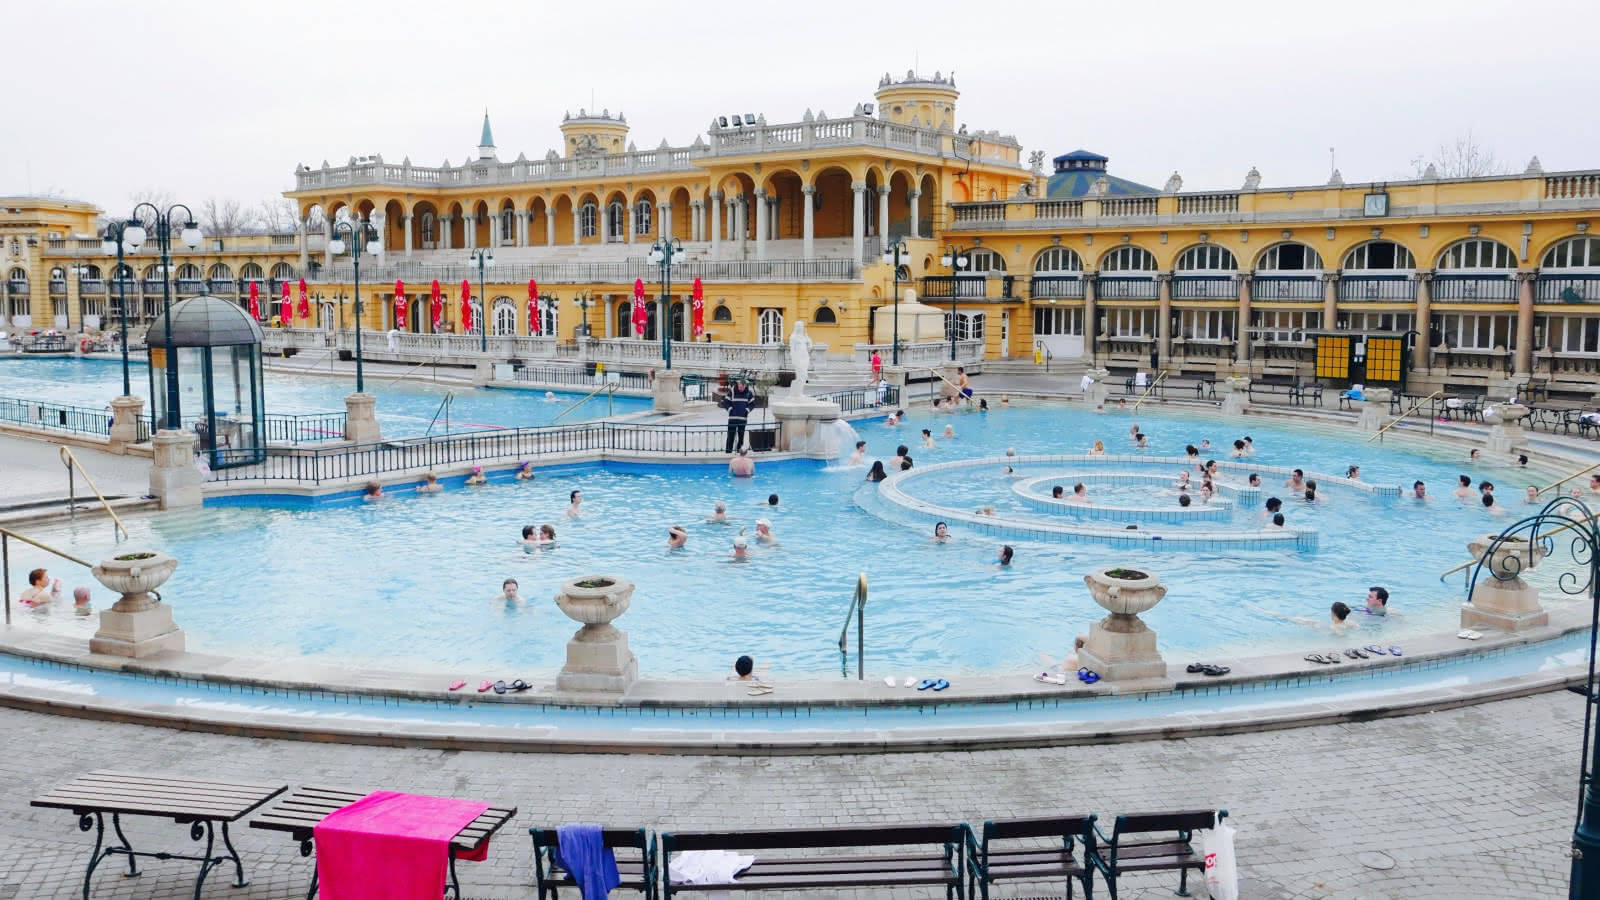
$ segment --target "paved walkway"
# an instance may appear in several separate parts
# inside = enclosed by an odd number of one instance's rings
[[[0,434],[0,507],[47,500],[65,501],[68,496],[67,472],[59,456],[60,442],[11,434]],[[122,456],[87,447],[73,446],[73,453],[106,496],[140,497],[148,493],[151,461],[147,456]],[[93,496],[88,487],[79,477],[76,488],[79,499]]]
[[[546,756],[357,747],[249,739],[91,722],[0,709],[6,751],[0,760],[0,897],[75,897],[92,840],[64,811],[30,809],[26,801],[85,769],[106,768],[428,792],[516,804],[521,811],[485,864],[462,864],[467,898],[532,897],[529,825],[589,821],[667,829],[961,820],[979,824],[986,817],[1224,805],[1235,817],[1246,899],[1565,897],[1581,738],[1582,700],[1560,692],[1419,717],[1160,743],[1041,750],[824,757]],[[235,837],[254,883],[240,892],[217,883],[206,896],[280,898],[302,895],[310,867],[286,836],[242,827]],[[109,864],[95,876],[94,897],[187,897],[195,871],[188,863],[150,861],[139,879],[125,879]],[[128,834],[134,843],[187,851],[186,828],[136,819]],[[1124,898],[1170,898],[1174,879],[1149,877],[1129,882]],[[1030,885],[1001,896],[1048,895],[1051,885]]]

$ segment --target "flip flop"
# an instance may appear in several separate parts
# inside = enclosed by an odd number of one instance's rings
[[[1191,674],[1201,673],[1205,668],[1205,664],[1199,663],[1193,663],[1188,665],[1186,671]]]
[[[1385,652],[1382,648],[1375,644],[1367,644],[1363,649],[1371,654],[1378,655],[1385,655]]]
[[[774,685],[763,683],[753,683],[746,693],[751,696],[759,696],[769,694],[774,691]]]
[[[1388,649],[1389,654],[1396,657],[1401,657],[1403,654],[1400,647],[1391,645]]]
[[[915,685],[917,680],[913,677],[909,676],[904,679],[902,686],[908,688],[909,688]]]
[[[1066,675],[1063,673],[1058,673],[1040,672],[1033,677],[1036,682],[1063,685],[1067,684]]]
[[[1328,651],[1323,654],[1330,664],[1342,664],[1344,660],[1340,657],[1340,653],[1337,649],[1332,651]]]
[[[457,691],[466,685],[466,680],[457,680],[449,685],[448,690],[451,691]]]
[[[1320,664],[1326,664],[1327,662],[1326,658],[1321,654],[1317,653],[1307,654],[1304,658],[1307,661]]]
[[[1097,673],[1086,670],[1082,677],[1082,681],[1087,684],[1093,684],[1101,680],[1101,676]]]
[[[508,691],[508,686],[505,681],[501,680],[496,682],[491,686],[496,694],[504,694]]]
[[[493,683],[487,680],[483,680],[480,684],[476,692],[483,693],[488,691],[493,687]]]
[[[1350,659],[1357,659],[1357,652],[1353,649],[1348,648],[1343,651],[1344,656]]]
[[[932,690],[937,691],[942,691],[950,687],[950,683],[946,680],[941,678],[932,685]]]
[[[1089,675],[1094,674],[1086,667],[1080,667],[1077,672],[1077,676],[1078,680],[1083,681],[1087,683],[1088,677]]]
[[[1207,665],[1202,670],[1205,675],[1211,677],[1218,677],[1228,674],[1231,670],[1229,667],[1214,665]]]
[[[1352,648],[1352,652],[1354,653],[1356,658],[1363,659],[1369,658],[1370,656],[1366,651],[1360,648]]]
[[[898,682],[894,676],[887,676],[884,680],[886,685],[892,688],[898,686]]]
[[[510,690],[518,692],[525,691],[531,689],[532,685],[524,680],[519,678],[513,681],[509,686]]]
[[[916,689],[920,691],[926,690],[932,687],[937,683],[935,679],[924,679],[916,685]]]
[[[1481,639],[1483,635],[1479,632],[1471,629],[1467,629],[1459,632],[1457,636],[1459,638],[1469,640],[1477,640]]]

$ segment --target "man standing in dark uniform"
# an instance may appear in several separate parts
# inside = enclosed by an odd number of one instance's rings
[[[748,384],[737,379],[733,384],[731,394],[722,401],[722,406],[728,410],[726,452],[731,453],[743,445],[749,412],[755,398]]]

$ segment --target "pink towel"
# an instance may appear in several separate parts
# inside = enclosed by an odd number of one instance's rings
[[[323,900],[437,900],[444,892],[450,841],[468,824],[489,808],[487,804],[393,792],[375,792],[324,817],[314,828],[320,893]]]

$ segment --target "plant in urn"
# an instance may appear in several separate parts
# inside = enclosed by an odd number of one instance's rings
[[[179,563],[176,558],[156,551],[133,551],[104,560],[90,570],[95,578],[108,588],[121,594],[120,599],[100,615],[100,626],[90,643],[91,652],[138,658],[169,650],[184,650],[184,635],[173,622],[170,606],[160,602],[158,588],[170,578]]]
[[[1168,590],[1156,575],[1129,568],[1113,567],[1092,572],[1083,578],[1095,602],[1110,614],[1093,625],[1079,654],[1080,663],[1108,680],[1166,677],[1166,664],[1156,649],[1156,635],[1138,616],[1159,604]]]
[[[555,603],[566,616],[583,624],[567,643],[567,660],[557,680],[557,690],[585,692],[623,692],[637,679],[637,661],[628,648],[626,633],[610,624],[629,609],[634,586],[629,580],[617,575],[592,575],[566,581],[555,598]]]

